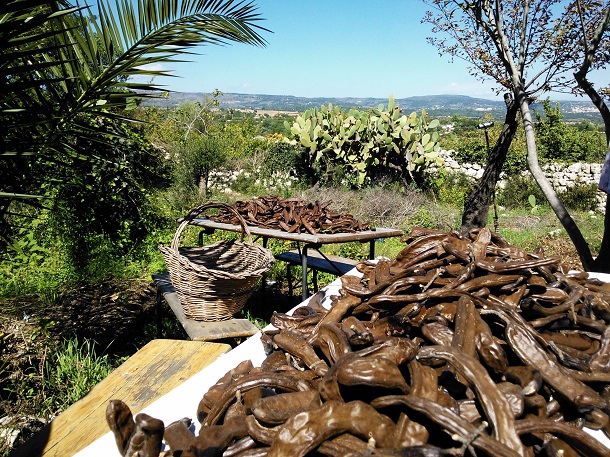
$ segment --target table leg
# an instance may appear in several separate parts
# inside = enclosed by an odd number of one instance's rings
[[[375,241],[374,239],[369,241],[369,259],[372,260],[375,258]]]
[[[156,317],[155,315],[156,321],[156,332],[157,338],[161,338],[161,332],[162,320],[161,316],[163,296],[161,291],[159,287],[157,287],[156,301],[155,305]]]
[[[206,227],[206,228],[201,229],[198,235],[198,246],[201,247],[203,246],[203,238],[204,234],[210,235],[214,233],[215,231],[215,229]]]
[[[263,302],[265,301],[266,295],[266,272],[262,274],[261,283],[261,294]],[[262,239],[262,247],[267,248],[268,237],[263,236]]]
[[[302,300],[304,301],[308,298],[307,277],[307,257],[308,245],[305,243],[302,250],[301,262],[302,264]]]
[[[292,300],[293,291],[292,282],[291,267],[289,263],[286,263],[286,268],[287,272],[286,279],[287,277],[289,295]]]

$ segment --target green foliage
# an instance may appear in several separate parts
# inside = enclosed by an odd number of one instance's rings
[[[331,104],[309,110],[298,116],[291,126],[287,123],[292,135],[291,143],[303,147],[303,162],[309,178],[313,181],[320,179],[324,182],[337,182],[337,176],[349,182],[352,186],[359,187],[371,180],[377,170],[390,167],[398,169],[404,182],[417,180],[425,168],[431,164],[439,162],[438,154],[439,146],[438,120],[428,121],[425,111],[419,117],[415,112],[404,116],[398,106],[394,106],[394,99],[390,97],[387,108],[382,105],[370,111],[361,111],[356,109],[344,110]]]
[[[59,176],[53,196],[54,205],[50,217],[51,224],[61,240],[77,275],[88,275],[90,262],[93,251],[107,240],[114,247],[116,256],[123,251],[131,249],[145,238],[149,230],[161,221],[148,203],[149,192],[164,181],[159,157],[150,153],[155,150],[136,132],[127,126],[99,119],[90,119],[90,123],[96,123],[98,129],[105,127],[113,140],[101,143],[79,138],[77,148],[87,148],[107,159],[99,162],[75,160],[71,166],[73,173]]]
[[[547,202],[544,195],[537,184],[529,175],[525,176],[521,175],[516,175],[506,180],[505,188],[497,193],[496,197],[498,204],[510,208],[532,208],[530,201],[530,196],[534,198],[534,203],[540,202],[537,207]]]
[[[482,122],[492,121],[491,116],[487,115],[481,119],[476,119],[453,116],[452,121],[454,128],[450,133],[442,135],[440,140],[443,148],[454,151],[453,156],[459,163],[476,163],[482,166],[486,165],[487,157],[487,146],[484,131],[477,129],[477,125]],[[491,147],[493,147],[502,127],[496,124],[488,129],[488,133]]]
[[[577,126],[572,126],[565,123],[558,103],[553,107],[549,100],[542,100],[543,114],[535,110],[536,122],[535,127],[537,144],[543,162],[553,162],[574,163],[578,162],[593,163],[603,162],[606,152],[605,137],[603,132],[599,132],[592,124],[581,124]]]
[[[291,144],[281,141],[269,141],[265,151],[264,160],[260,170],[261,176],[266,177],[272,176],[274,172],[280,172],[289,173],[294,172],[298,177],[299,173],[298,156],[299,152],[298,148]]]
[[[70,339],[62,342],[53,354],[51,353],[45,364],[43,382],[43,386],[45,393],[45,406],[50,414],[57,414],[86,395],[94,386],[105,378],[113,369],[107,355],[98,356],[91,341],[85,339],[81,344],[75,339]]]
[[[36,293],[40,293],[44,296],[52,293],[66,278],[61,274],[57,252],[41,239],[48,228],[41,219],[26,221],[30,224],[19,229],[13,241],[7,248],[4,255],[0,260],[0,297],[8,297]]]
[[[265,113],[260,121],[260,130],[261,134],[266,135],[275,134],[288,135],[290,130],[286,128],[286,123],[290,124],[294,123],[295,115],[286,113],[279,113],[271,116]]]
[[[479,123],[493,120],[490,116],[486,116],[481,119],[476,120],[457,118],[455,124],[456,128],[453,132],[442,135],[440,141],[444,150],[454,150],[453,157],[458,163],[476,163],[482,166],[486,165],[488,153],[485,135],[484,131],[476,128]],[[511,175],[527,169],[526,162],[527,151],[523,129],[520,125],[510,147],[503,168],[504,172]],[[489,138],[489,147],[493,148],[502,130],[502,121],[497,122],[487,130]]]
[[[577,184],[558,194],[559,197],[568,208],[583,211],[596,210],[598,205],[596,196],[598,192],[597,184],[593,183],[591,184]]]
[[[409,220],[409,225],[414,226],[420,226],[428,228],[436,228],[436,224],[434,218],[430,212],[429,208],[423,207],[418,209],[415,215]]]
[[[266,43],[258,33],[263,30],[258,24],[261,19],[254,5],[228,1],[208,2],[185,2],[178,0],[145,0],[134,3],[100,0],[94,10],[84,6],[71,7],[71,2],[16,0],[6,4],[0,24],[0,65],[7,77],[0,78],[0,174],[0,198],[5,199],[0,206],[0,242],[10,238],[12,234],[10,201],[20,199],[39,207],[37,199],[56,186],[59,176],[69,176],[82,171],[76,163],[88,161],[102,168],[105,162],[115,162],[114,157],[99,155],[103,148],[91,148],[90,143],[107,141],[121,131],[109,132],[106,124],[114,120],[128,119],[128,110],[133,110],[141,99],[161,93],[162,87],[141,79],[167,74],[150,63],[174,62],[177,56],[191,53],[196,44],[218,44],[238,42],[262,46]],[[213,17],[214,21],[202,20],[202,17]]]
[[[174,162],[174,182],[181,183],[186,187],[190,187],[198,189],[198,195],[207,200],[209,192],[210,176],[213,171],[226,164],[227,160],[227,151],[224,137],[217,133],[205,133],[203,134],[193,134],[186,138],[177,148],[178,156]]]
[[[264,138],[258,136],[259,132],[258,127],[251,116],[239,120],[220,124],[220,134],[223,138],[228,157],[234,163],[251,156],[260,148],[265,146],[266,142]]]
[[[349,258],[355,260],[366,260],[368,257],[368,246],[369,245],[357,242],[352,243],[344,243],[339,246],[339,255],[343,257]]]
[[[84,271],[77,272],[68,251],[70,247],[66,246],[65,235],[60,235],[57,231],[57,223],[49,215],[50,211],[43,211],[38,219],[28,219],[22,218],[16,222],[23,226],[6,252],[0,259],[0,298],[5,298],[32,294],[37,295],[44,304],[53,304],[59,290],[83,281],[95,283],[110,278],[130,278],[146,276],[164,269],[165,265],[157,246],[161,242],[169,244],[174,233],[176,218],[185,214],[171,210],[164,199],[152,199],[147,205],[147,210],[155,213],[155,224],[150,225],[142,241],[128,250],[118,248],[115,242],[101,235],[87,237],[87,245],[90,250],[88,264]]]
[[[463,173],[448,173],[443,170],[433,179],[427,181],[428,186],[432,193],[441,203],[453,205],[457,207],[462,208],[464,204],[465,198],[473,189],[475,184],[474,180],[470,179]]]
[[[294,188],[299,186],[299,179],[296,177],[301,175],[301,169],[298,160],[299,150],[294,146],[271,137],[265,139],[255,153],[247,160],[241,160],[234,182],[230,183],[230,189],[244,194],[270,194],[287,197],[291,195]]]

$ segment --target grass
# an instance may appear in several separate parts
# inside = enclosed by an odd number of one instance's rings
[[[4,418],[4,433],[0,435],[0,456],[7,456],[13,445],[20,444],[31,436],[32,430],[28,429],[16,437],[17,441],[13,444],[10,439],[10,430],[17,430],[23,425],[23,410],[30,410],[30,423],[33,415],[38,428],[84,396],[98,383],[104,379],[121,360],[112,362],[108,354],[97,355],[94,342],[86,339],[80,342],[77,338],[54,342],[35,331],[26,336],[33,340],[44,340],[44,344],[31,344],[27,347],[28,353],[4,362],[0,368],[0,375],[3,379],[1,396],[2,400],[2,410]],[[30,362],[25,364],[25,358]]]
[[[559,245],[563,244],[569,249],[575,251],[567,234],[550,208],[546,207],[541,207],[535,212],[525,209],[514,209],[501,211],[499,217],[500,233],[512,244],[528,251],[532,251],[550,243]],[[599,249],[604,229],[603,222],[603,215],[596,213],[574,211],[572,216],[583,235],[590,245],[592,251],[595,255]],[[494,226],[490,221],[490,227]]]
[[[61,342],[56,351],[50,355],[45,362],[45,366],[43,378],[43,385],[45,401],[45,407],[51,415],[57,414],[86,395],[94,386],[106,377],[114,369],[107,354],[97,356],[95,347],[91,340],[86,339],[80,343],[75,337]]]

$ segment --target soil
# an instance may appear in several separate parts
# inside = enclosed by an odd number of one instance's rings
[[[37,296],[23,296],[0,302],[0,419],[0,457],[24,442],[47,423],[53,417],[37,417],[38,405],[36,401],[23,401],[23,396],[5,390],[5,386],[25,385],[40,389],[42,382],[38,374],[48,357],[49,349],[53,344],[65,338],[77,336],[80,342],[85,338],[96,342],[95,350],[98,355],[107,354],[116,366],[151,340],[157,337],[179,339],[187,339],[186,335],[171,313],[168,306],[163,301],[158,322],[156,312],[156,287],[152,281],[135,279],[131,280],[115,280],[85,285],[63,293],[53,306],[45,306]],[[300,296],[288,297],[287,292],[274,283],[265,288],[265,294],[255,293],[245,306],[251,318],[260,319],[261,324],[269,321],[272,310],[287,311],[300,301]],[[20,384],[20,379],[27,380]]]

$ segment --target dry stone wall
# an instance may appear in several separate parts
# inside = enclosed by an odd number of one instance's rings
[[[578,184],[597,184],[601,175],[602,163],[577,163],[569,165],[555,164],[542,165],[543,171],[557,193],[560,193]],[[459,163],[454,159],[452,150],[441,150],[440,155],[444,161],[445,168],[448,172],[461,173],[475,180],[479,180],[484,171],[484,167],[475,163]],[[598,191],[596,195],[598,202],[598,211],[605,212],[606,195],[603,191]],[[498,183],[499,188],[504,188],[504,183],[502,180]]]

